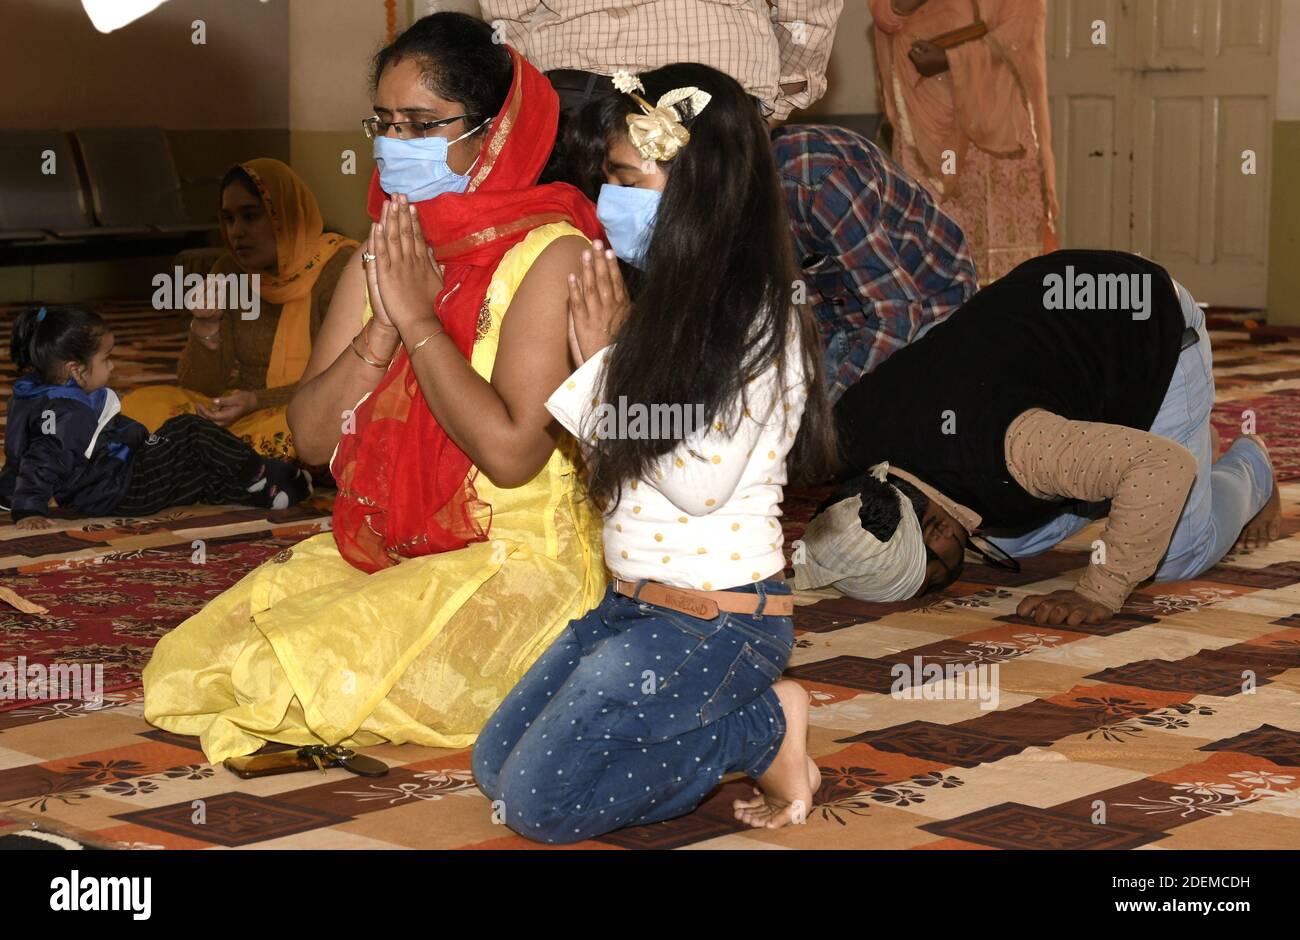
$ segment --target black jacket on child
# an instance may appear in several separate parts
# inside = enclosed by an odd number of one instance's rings
[[[52,496],[60,507],[69,507],[86,516],[105,515],[113,511],[128,489],[133,467],[132,456],[149,435],[145,426],[121,414],[119,397],[108,387],[85,393],[71,378],[63,386],[44,384],[35,376],[29,374],[17,380],[9,403],[5,447],[5,464],[0,474],[0,508],[9,508],[15,522],[29,515],[46,515],[49,500]]]

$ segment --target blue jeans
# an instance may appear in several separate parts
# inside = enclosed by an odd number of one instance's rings
[[[779,750],[787,725],[773,688],[787,664],[793,646],[793,622],[787,617],[723,613],[710,621],[632,600],[610,588],[599,607],[571,622],[500,705],[481,732],[472,754],[475,779],[511,829],[529,838],[550,843],[571,843],[630,825],[659,821],[691,812],[726,774],[742,770],[754,779],[763,774]],[[785,582],[770,579],[731,590],[765,596],[791,593]]]
[[[1265,454],[1255,442],[1245,437],[1236,439],[1226,453],[1216,461],[1209,421],[1215,398],[1211,348],[1204,326],[1204,314],[1185,287],[1175,282],[1186,324],[1199,332],[1199,343],[1181,352],[1168,390],[1150,430],[1185,446],[1197,461],[1197,475],[1173,533],[1169,548],[1153,577],[1157,582],[1191,579],[1218,563],[1231,549],[1245,524],[1265,505],[1273,489],[1273,471]],[[1017,537],[1000,537],[989,539],[1013,557],[1027,557],[1044,552],[1107,513],[1107,504],[1074,504],[1038,528]]]

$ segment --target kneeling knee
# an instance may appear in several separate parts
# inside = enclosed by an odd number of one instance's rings
[[[600,833],[586,831],[581,819],[570,812],[570,808],[556,804],[554,796],[540,793],[539,789],[526,784],[508,781],[501,783],[499,796],[501,820],[514,832],[533,841],[549,844],[572,844]]]
[[[476,783],[482,792],[495,802],[499,798],[498,781],[501,768],[496,751],[492,748],[483,745],[483,738],[481,734],[479,740],[474,746],[471,753],[471,769]]]

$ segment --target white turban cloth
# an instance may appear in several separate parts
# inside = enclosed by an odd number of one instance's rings
[[[924,584],[927,564],[921,526],[912,503],[896,485],[888,484],[898,499],[901,519],[888,541],[882,541],[863,528],[859,516],[862,505],[861,495],[855,495],[834,504],[811,521],[796,551],[794,589],[803,590],[831,585],[844,594],[855,599],[874,602],[893,602],[913,598]],[[888,463],[881,463],[871,468],[870,472],[877,480],[887,483]]]

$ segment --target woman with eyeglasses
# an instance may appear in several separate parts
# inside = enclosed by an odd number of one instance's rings
[[[331,530],[281,552],[160,642],[144,676],[146,718],[170,731],[198,735],[210,761],[252,752],[269,739],[295,745],[405,743],[458,748],[470,744],[493,709],[566,623],[593,608],[605,589],[598,520],[581,493],[568,445],[544,403],[569,374],[567,281],[599,227],[592,205],[572,186],[535,186],[553,145],[559,102],[548,81],[510,47],[494,43],[489,25],[451,12],[422,18],[374,58],[374,115],[364,126],[374,140],[377,169],[368,197],[373,230],[341,283],[288,414],[302,457],[330,463],[339,487]]]

